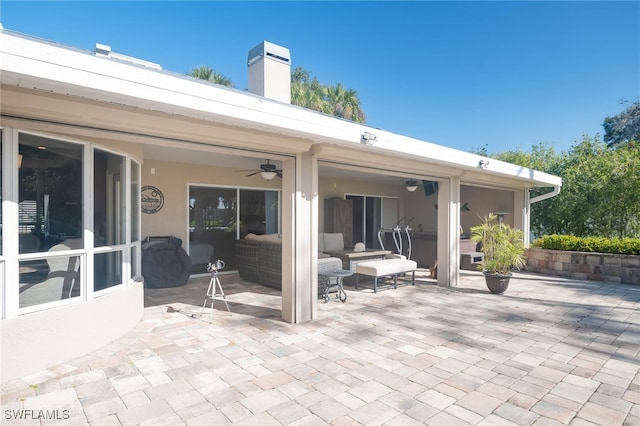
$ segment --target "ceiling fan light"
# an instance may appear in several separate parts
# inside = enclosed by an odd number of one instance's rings
[[[259,173],[265,180],[269,181],[273,179],[277,176],[277,173],[273,171],[263,171]]]
[[[417,181],[412,179],[413,180],[410,180],[406,181],[405,186],[406,190],[410,192],[412,192],[416,191],[418,187],[418,183]]]

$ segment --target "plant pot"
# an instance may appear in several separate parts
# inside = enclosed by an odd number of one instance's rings
[[[507,290],[511,276],[511,275],[496,274],[484,271],[485,281],[487,286],[491,293],[496,294],[502,294]]]

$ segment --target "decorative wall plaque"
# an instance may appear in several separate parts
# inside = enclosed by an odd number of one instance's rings
[[[151,186],[143,186],[141,192],[141,209],[143,213],[152,214],[156,213],[161,210],[164,204],[164,197],[161,191],[157,187]]]

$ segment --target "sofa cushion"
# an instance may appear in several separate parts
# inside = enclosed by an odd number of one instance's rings
[[[324,251],[329,251],[344,250],[344,238],[342,233],[324,233]]]
[[[414,260],[400,259],[385,259],[381,260],[377,260],[360,262],[356,264],[356,272],[359,274],[377,277],[380,277],[390,275],[395,275],[400,273],[413,271],[417,268],[417,264]]]
[[[281,244],[281,238],[280,234],[275,234],[257,235],[252,233],[248,233],[245,238],[246,240],[259,242],[266,243],[270,243]]]

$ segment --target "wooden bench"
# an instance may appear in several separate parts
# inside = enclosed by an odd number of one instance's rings
[[[373,287],[374,293],[377,292],[378,282],[378,278],[392,276],[394,281],[394,288],[397,288],[397,278],[399,274],[411,272],[412,273],[411,284],[415,285],[415,271],[417,267],[417,263],[413,260],[401,259],[385,259],[379,260],[361,262],[356,265],[356,279],[355,288],[358,288],[360,275],[364,275],[374,277],[374,283]]]

